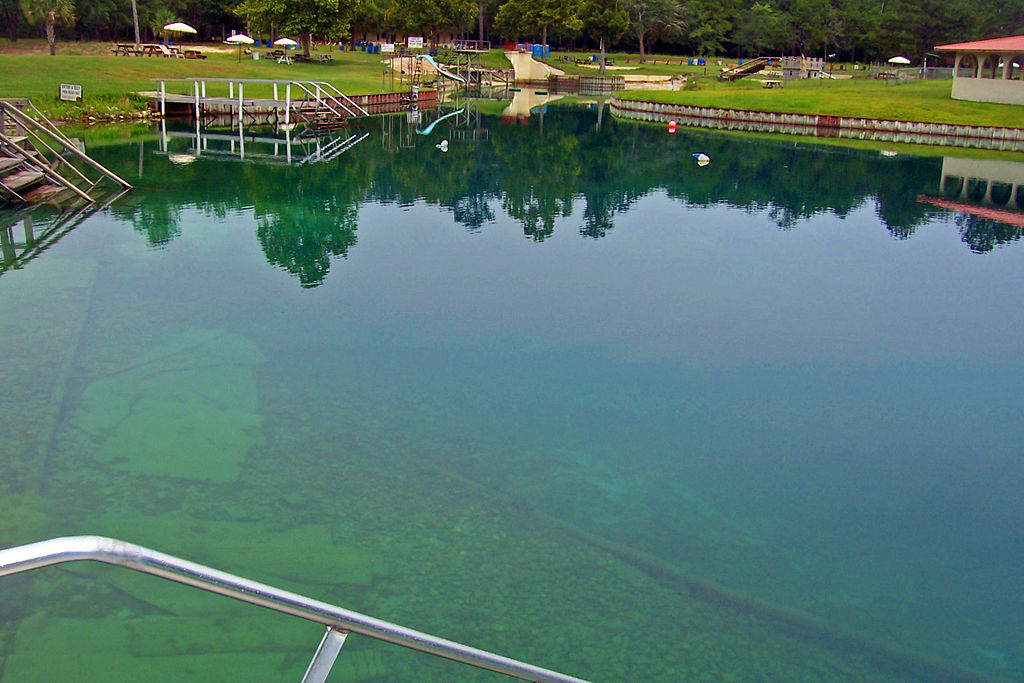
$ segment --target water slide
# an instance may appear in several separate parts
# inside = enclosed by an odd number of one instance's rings
[[[542,62],[533,59],[530,53],[514,51],[509,51],[504,53],[512,65],[515,73],[515,81],[520,82],[546,82],[550,75],[564,75],[564,71],[552,67]]]
[[[426,61],[437,71],[437,73],[450,79],[465,83],[465,80],[461,77],[450,72],[440,67],[435,61],[432,56],[428,54],[419,55],[420,58]]]
[[[771,58],[759,57],[732,68],[723,71],[719,77],[725,80],[735,80],[740,79],[758,72],[766,68],[771,62]]]
[[[425,128],[421,130],[417,129],[417,133],[424,136],[429,135],[437,124],[446,119],[460,114],[466,111],[462,108],[440,117],[432,122]]]

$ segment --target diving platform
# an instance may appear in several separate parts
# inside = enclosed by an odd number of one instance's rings
[[[347,96],[329,82],[263,79],[217,78],[182,78],[178,79],[152,79],[159,83],[159,90],[138,93],[149,99],[151,108],[163,117],[176,116],[188,117],[203,123],[233,126],[238,122],[251,126],[273,126],[307,124],[314,129],[329,129],[343,126],[348,119],[404,110],[415,104],[420,109],[436,107],[437,93],[431,90],[392,92]]]
[[[350,118],[368,116],[369,111],[326,81],[191,77],[179,79],[152,79],[159,83],[159,91],[142,92],[165,118],[170,113],[191,114],[197,121],[213,117],[229,116],[252,125],[270,124],[285,125],[304,123],[315,129],[341,126]]]

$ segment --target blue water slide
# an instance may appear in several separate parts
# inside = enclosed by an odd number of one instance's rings
[[[446,119],[455,116],[464,112],[464,109],[459,109],[436,119],[425,128],[421,130],[417,129],[417,133],[424,136],[429,135],[437,124]]]
[[[454,80],[465,83],[465,80],[461,77],[454,74],[440,67],[430,54],[426,54],[418,56],[426,61],[441,75]]]

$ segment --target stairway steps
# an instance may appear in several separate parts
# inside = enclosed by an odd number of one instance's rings
[[[22,163],[22,159],[10,157],[0,157],[0,173],[4,172],[21,164]]]
[[[52,199],[57,200],[62,193],[72,194],[64,186],[46,183],[41,184],[22,194],[26,202],[33,203],[41,203]]]
[[[21,170],[6,176],[2,180],[3,184],[9,188],[16,191],[20,189],[31,185],[37,182],[44,177],[44,173],[37,171],[25,170]]]

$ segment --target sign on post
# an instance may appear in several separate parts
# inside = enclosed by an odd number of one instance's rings
[[[410,36],[407,39],[407,44],[410,49],[423,49],[423,36],[416,37]]]
[[[382,43],[379,50],[383,53],[391,53],[395,52],[395,43]]]
[[[59,99],[67,101],[82,101],[82,86],[78,84],[71,84],[61,83],[59,86]]]

